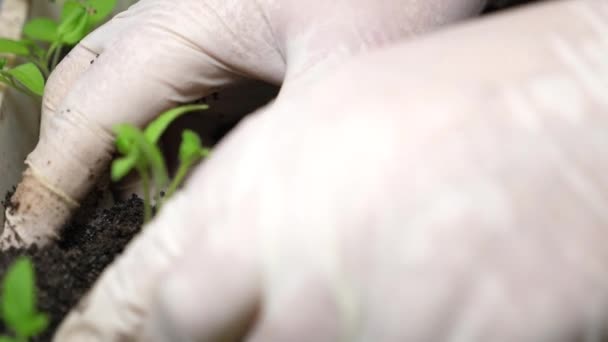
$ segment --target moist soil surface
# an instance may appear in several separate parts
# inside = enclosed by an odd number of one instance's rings
[[[126,201],[115,203],[110,209],[95,209],[96,199],[102,195],[96,193],[89,205],[85,205],[75,220],[64,227],[62,239],[44,248],[33,247],[26,250],[13,249],[0,254],[0,276],[4,275],[6,269],[18,256],[27,255],[32,259],[35,265],[38,291],[38,309],[50,316],[50,326],[44,333],[30,341],[50,341],[59,324],[70,310],[91,287],[105,268],[121,253],[132,238],[140,231],[143,220],[143,203],[139,198],[133,197]],[[544,0],[491,0],[483,13],[491,13],[511,7]],[[0,334],[7,334],[5,327],[0,323]],[[230,127],[225,128],[222,135],[237,123],[231,123]],[[3,205],[8,205],[8,196]]]
[[[0,254],[0,275],[4,272],[13,261],[20,256],[26,255],[31,258],[35,266],[38,291],[38,307],[40,311],[48,314],[50,318],[50,326],[44,333],[31,341],[51,341],[54,332],[59,324],[69,311],[88,290],[106,267],[122,252],[132,237],[140,231],[143,221],[143,203],[138,197],[133,197],[126,201],[116,203],[109,209],[91,209],[90,205],[79,214],[79,222],[72,222],[65,226],[61,241],[42,248],[33,247],[26,250],[12,249]],[[5,327],[0,325],[0,333],[7,334]],[[100,197],[96,194],[92,197]]]

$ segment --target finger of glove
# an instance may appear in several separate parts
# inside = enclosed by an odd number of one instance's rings
[[[149,317],[144,323],[143,335],[138,338],[143,341],[242,341],[243,336],[250,328],[255,318],[259,303],[259,270],[256,266],[256,261],[251,252],[251,241],[230,238],[227,234],[221,233],[220,236],[204,236],[202,241],[195,241],[190,247],[188,252],[173,264],[172,270],[164,275],[164,282],[155,296]]]
[[[65,58],[58,64],[49,77],[46,84],[43,100],[41,129],[43,132],[46,128],[46,117],[51,116],[55,113],[58,106],[72,88],[72,86],[80,77],[94,62],[97,57],[104,51],[106,47],[113,40],[121,36],[123,30],[130,24],[132,15],[123,14],[117,16],[88,35],[75,46]]]
[[[269,3],[270,17],[274,19],[276,36],[286,53],[288,68],[286,74],[285,87],[282,91],[296,91],[301,87],[315,81],[344,61],[357,55],[390,45],[413,36],[435,30],[439,27],[478,15],[482,10],[484,1],[476,0],[389,0],[380,2],[371,0],[359,0],[327,2],[320,0],[309,1],[307,6],[302,6],[300,1],[294,0],[282,1],[280,6],[273,5],[273,0],[261,0],[262,3]]]
[[[61,178],[63,174],[52,168],[52,162],[64,160],[69,168],[74,168],[75,172],[79,172],[84,166],[73,162],[70,158],[65,156],[66,148],[62,147],[52,151],[39,142],[36,148],[28,157],[26,161],[28,168],[11,201],[15,204],[8,214],[2,239],[2,248],[13,245],[18,246],[34,243],[45,244],[48,240],[58,237],[56,229],[64,224],[73,210],[78,207],[78,200],[70,190],[63,187]],[[42,140],[49,140],[48,135],[55,136],[54,139],[62,139],[62,135],[57,133],[55,129],[48,124],[55,115],[59,104],[73,87],[73,85],[90,66],[98,55],[103,52],[109,41],[123,30],[128,21],[116,19],[100,28],[88,36],[68,54],[52,73],[46,85],[42,105],[42,110],[40,134]]]
[[[264,302],[260,311],[260,317],[256,323],[255,328],[245,340],[251,342],[270,342],[291,341],[295,342],[316,341],[323,342],[351,340],[347,334],[347,330],[340,319],[341,313],[333,291],[328,286],[327,280],[320,276],[307,274],[296,277],[292,277],[279,288],[267,288]]]
[[[30,163],[44,170],[52,185],[77,201],[85,195],[111,159],[113,136],[111,132],[113,126],[119,123],[129,123],[139,126],[146,124],[161,112],[177,104],[193,100],[216,88],[234,81],[238,78],[205,52],[190,44],[187,38],[177,34],[168,27],[175,20],[165,6],[153,6],[155,1],[138,10],[143,12],[137,19],[137,24],[123,31],[121,38],[111,42],[95,62],[74,83],[55,113],[48,121],[37,148],[29,158]]]

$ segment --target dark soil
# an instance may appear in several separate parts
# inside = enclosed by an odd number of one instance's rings
[[[0,270],[5,270],[18,256],[25,255],[31,257],[35,265],[38,291],[38,306],[40,311],[50,315],[50,326],[45,333],[31,341],[51,341],[54,332],[64,317],[93,284],[103,270],[107,266],[119,255],[130,240],[141,228],[143,221],[143,203],[139,198],[133,197],[125,202],[119,202],[109,209],[98,209],[83,222],[72,222],[65,227],[63,238],[55,244],[40,249],[35,247],[25,250],[10,250],[0,254]],[[0,333],[7,333],[4,327],[0,324]],[[96,204],[94,200],[91,204]]]

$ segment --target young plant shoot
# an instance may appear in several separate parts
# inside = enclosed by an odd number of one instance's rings
[[[169,125],[177,118],[189,112],[207,109],[208,105],[200,104],[192,104],[178,107],[165,112],[147,126],[143,132],[133,125],[127,124],[115,125],[114,130],[116,137],[116,147],[122,157],[115,159],[111,168],[111,179],[116,182],[122,179],[134,169],[141,177],[144,200],[144,221],[148,222],[152,216],[151,193],[152,182],[154,183],[156,210],[160,210],[163,201],[169,198],[176,190],[183,181],[189,170],[196,162],[209,154],[209,150],[203,147],[199,136],[194,131],[184,130],[179,152],[179,166],[175,178],[169,183],[169,178],[166,163],[160,149],[157,145],[160,138]],[[168,188],[164,198],[161,198],[161,192],[168,184]]]
[[[7,61],[5,58],[0,58],[0,82],[7,84],[19,91],[36,98],[41,97],[43,93],[45,81],[37,66],[30,62],[23,64],[11,69],[5,69]]]
[[[42,94],[44,87],[44,81],[57,64],[64,47],[70,47],[75,45],[107,17],[112,11],[116,5],[116,0],[67,0],[63,2],[60,20],[58,22],[48,18],[35,18],[26,23],[23,29],[24,40],[15,40],[0,38],[0,54],[13,54],[21,57],[26,62],[11,69],[6,69],[6,59],[1,59],[0,66],[0,81],[32,97],[39,98]]]
[[[12,336],[0,335],[0,342],[26,342],[31,338],[40,334],[48,327],[48,318],[46,314],[37,311],[37,299],[34,268],[29,258],[25,257],[21,257],[12,264],[5,275],[2,283],[1,302],[1,306],[0,310],[5,326],[11,331]]]
[[[211,151],[207,148],[203,147],[200,137],[194,131],[186,129],[182,134],[182,138],[179,150],[179,166],[175,175],[168,188],[164,198],[170,198],[182,183],[188,172],[192,166],[202,159],[208,156]]]

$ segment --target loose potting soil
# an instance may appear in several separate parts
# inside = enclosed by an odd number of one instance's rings
[[[35,266],[36,280],[38,290],[37,297],[39,311],[49,314],[50,321],[49,328],[41,335],[31,341],[51,341],[52,336],[59,324],[69,311],[94,283],[103,270],[107,266],[122,252],[129,241],[141,228],[143,221],[143,202],[135,196],[126,201],[117,203],[109,209],[97,209],[83,222],[72,222],[65,227],[60,241],[42,248],[32,247],[26,250],[20,250],[12,249],[0,254],[0,274],[4,274],[6,270],[17,257],[24,255],[30,256]],[[0,322],[0,334],[8,334],[5,328]],[[4,205],[11,205],[5,200]]]

